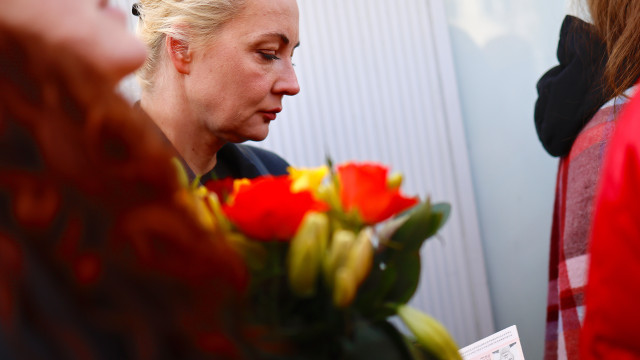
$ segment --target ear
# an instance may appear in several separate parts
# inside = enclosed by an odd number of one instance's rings
[[[183,40],[180,40],[170,36],[165,36],[165,47],[167,50],[168,55],[174,67],[179,73],[184,74],[189,74],[192,57],[188,42]]]

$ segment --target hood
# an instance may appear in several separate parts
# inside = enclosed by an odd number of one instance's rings
[[[561,29],[557,52],[559,64],[546,72],[539,80],[537,84],[538,97],[535,106],[534,117],[537,134],[545,150],[552,156],[564,156],[568,154],[575,139],[584,126],[607,100],[604,90],[604,70],[607,59],[606,47],[597,34],[593,25],[585,22],[578,18],[567,15],[564,20]]]

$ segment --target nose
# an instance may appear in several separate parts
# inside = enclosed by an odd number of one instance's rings
[[[296,72],[290,59],[284,63],[279,75],[273,87],[273,92],[279,94],[294,96],[300,92],[300,87],[298,82]]]

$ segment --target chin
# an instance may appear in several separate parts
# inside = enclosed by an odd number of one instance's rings
[[[268,125],[263,127],[262,127],[253,132],[245,134],[245,138],[246,140],[257,141],[262,141],[266,139],[269,133],[269,129]]]
[[[230,129],[220,134],[220,139],[221,138],[228,142],[237,143],[241,143],[247,141],[257,141],[257,142],[265,140],[269,133],[269,123],[264,123],[256,124],[254,123],[249,125],[245,123],[246,126],[241,126]]]
[[[265,140],[268,134],[268,130],[267,132],[261,133],[239,134],[237,136],[233,136],[229,141],[229,142],[238,143],[242,143],[248,141],[252,141],[259,142]]]
[[[265,136],[256,136],[247,138],[246,140],[248,140],[256,142],[260,142],[266,139],[267,135],[263,135]]]

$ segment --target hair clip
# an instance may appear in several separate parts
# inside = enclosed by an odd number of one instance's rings
[[[141,16],[140,15],[139,6],[141,5],[138,3],[134,3],[132,6],[132,14],[137,17]]]

